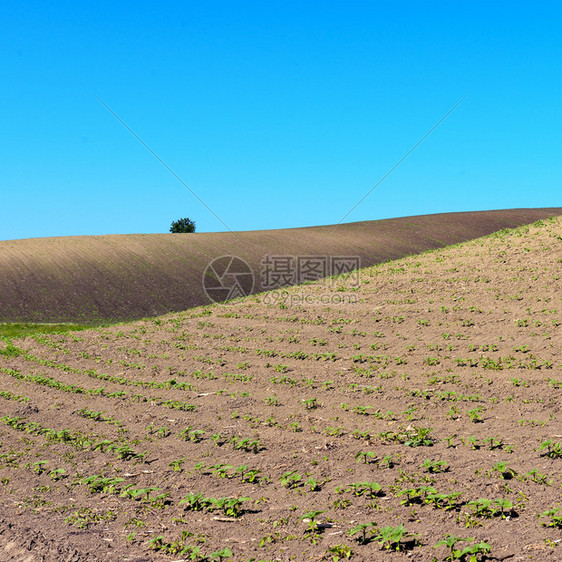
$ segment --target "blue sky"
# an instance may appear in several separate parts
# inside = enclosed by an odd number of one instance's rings
[[[346,222],[440,212],[522,207],[562,206],[562,60],[561,7],[555,2],[358,1],[226,0],[143,2],[33,2],[8,0],[2,4],[0,138],[0,239],[114,233],[167,232],[172,220],[185,216],[195,220],[199,231],[248,230],[337,223],[419,139],[462,98],[462,104],[347,218]],[[98,95],[206,203],[211,213],[96,99]]]

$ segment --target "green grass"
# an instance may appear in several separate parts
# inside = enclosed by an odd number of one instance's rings
[[[21,338],[32,335],[44,334],[63,333],[71,331],[78,331],[92,328],[92,326],[68,323],[62,324],[34,323],[0,323],[0,338],[6,338],[10,339],[17,338]]]

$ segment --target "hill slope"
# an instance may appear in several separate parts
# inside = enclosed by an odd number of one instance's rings
[[[0,560],[132,561],[193,559],[278,560],[344,559],[446,561],[452,550],[438,543],[451,535],[464,539],[455,549],[471,548],[495,560],[559,559],[562,470],[561,410],[562,374],[562,222],[562,217],[362,270],[358,287],[345,277],[290,289],[284,303],[267,294],[255,295],[229,305],[213,305],[149,320],[72,334],[27,338],[0,349],[0,507]]]
[[[203,274],[211,260],[224,255],[235,255],[245,260],[254,273],[254,291],[260,291],[262,261],[266,255],[303,256],[358,256],[363,267],[422,251],[478,237],[504,228],[517,226],[562,213],[562,209],[551,208],[441,214],[345,224],[334,228],[330,226],[294,229],[229,233],[121,235],[32,239],[0,242],[0,322],[92,322],[135,319],[182,310],[209,302],[202,285]]]

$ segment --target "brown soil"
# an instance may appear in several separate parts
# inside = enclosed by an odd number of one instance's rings
[[[191,560],[189,546],[198,547],[203,558],[228,547],[231,560],[331,560],[348,552],[352,560],[447,560],[448,548],[435,545],[449,535],[475,540],[456,545],[458,549],[484,541],[491,549],[488,560],[561,560],[561,522],[543,512],[561,508],[562,460],[561,392],[562,388],[561,327],[562,217],[526,227],[362,270],[360,288],[354,288],[351,278],[291,288],[282,303],[263,293],[227,306],[215,305],[153,319],[71,334],[28,338],[0,351],[0,501],[0,560],[105,561]],[[191,509],[181,500],[191,493],[207,498],[246,498],[240,514]],[[388,549],[375,538],[382,528],[402,526],[413,535]],[[349,530],[371,522],[363,545]],[[95,484],[85,479],[92,476],[123,480]],[[260,471],[251,483],[251,469]]]
[[[261,262],[266,255],[304,255],[359,256],[363,267],[478,237],[504,228],[519,226],[562,213],[562,208],[546,208],[441,214],[309,228],[231,233],[123,235],[50,238],[0,242],[0,322],[75,322],[87,324],[137,319],[163,314],[209,303],[202,284],[203,273],[210,262],[221,255],[236,255],[248,262],[255,275],[254,293],[262,290],[260,276]]]

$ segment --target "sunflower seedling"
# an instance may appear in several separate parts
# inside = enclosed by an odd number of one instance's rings
[[[373,522],[368,523],[360,524],[348,530],[349,536],[359,535],[355,538],[359,544],[364,545],[369,544],[374,538],[374,534],[377,528],[377,524]]]
[[[422,463],[421,468],[425,468],[429,473],[441,473],[449,471],[448,463],[445,461],[434,461],[427,459]]]
[[[546,451],[542,454],[550,458],[562,458],[562,443],[558,442],[554,442],[554,441],[550,439],[541,443],[538,450],[541,451]]]
[[[399,551],[407,549],[411,546],[414,546],[417,542],[417,536],[407,531],[402,524],[396,527],[388,526],[380,528],[378,534],[372,539],[378,542],[380,547],[389,550],[394,550]]]
[[[362,459],[365,464],[369,464],[370,460],[370,459],[374,459],[376,455],[373,451],[359,451],[355,456],[355,460]]]
[[[562,508],[553,508],[543,512],[539,515],[539,519],[543,519],[550,518],[550,521],[541,521],[541,525],[555,528],[562,529]]]
[[[438,542],[434,547],[445,546],[450,549],[450,555],[444,560],[452,562],[456,560],[467,560],[467,556],[470,556],[469,562],[477,562],[478,558],[478,555],[485,555],[490,552],[491,548],[488,544],[483,542],[471,545],[461,549],[455,548],[457,543],[462,542],[471,542],[475,540],[473,537],[467,538],[463,538],[452,535],[447,535],[446,538]]]

